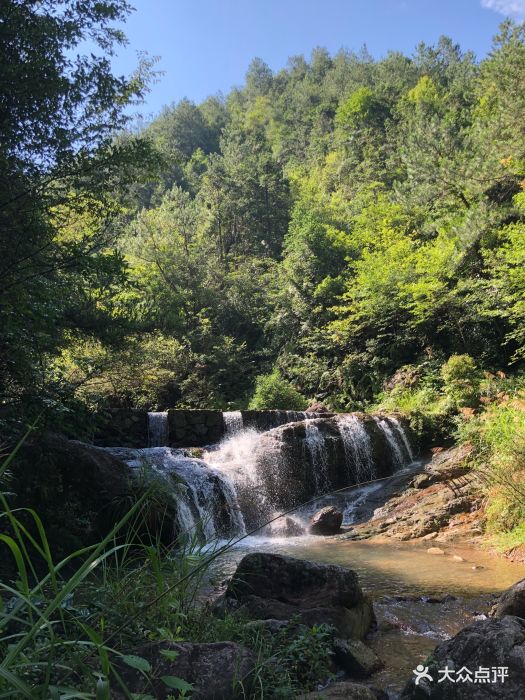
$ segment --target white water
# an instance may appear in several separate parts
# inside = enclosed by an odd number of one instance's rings
[[[411,462],[413,462],[415,458],[406,434],[398,420],[395,416],[390,417],[390,421],[393,425],[395,430],[399,436],[406,450],[408,456]]]
[[[220,471],[209,467],[205,462],[199,459],[188,457],[185,451],[166,447],[155,447],[144,449],[109,448],[117,456],[127,462],[130,467],[144,470],[145,478],[149,478],[146,470],[150,469],[162,479],[172,497],[176,509],[179,531],[191,535],[201,532],[207,541],[225,534],[225,520],[229,521],[226,528],[230,534],[241,534],[245,532],[244,522],[233,485],[227,475]]]
[[[346,461],[346,466],[350,477],[355,476],[359,482],[372,479],[375,474],[371,441],[369,436],[363,424],[356,415],[350,414],[346,415],[344,414],[336,417],[344,448]]]
[[[149,447],[156,447],[167,446],[169,438],[168,431],[168,412],[148,412],[148,429]]]
[[[259,445],[260,434],[255,428],[247,428],[226,436],[218,445],[204,452],[203,458],[206,463],[226,474],[234,482],[244,482],[257,483],[257,460]]]
[[[305,421],[305,448],[310,457],[315,487],[316,495],[321,495],[326,492],[330,491],[330,486],[327,467],[327,453],[323,435],[318,426],[313,424],[309,421]]]
[[[243,430],[243,419],[241,411],[228,411],[223,413],[223,417],[225,425],[226,431],[226,436],[229,437],[235,435]]]
[[[401,468],[405,464],[405,460],[399,440],[395,436],[389,421],[389,419],[375,416],[374,419],[377,425],[383,433],[388,443],[392,456],[397,468]]]
[[[376,473],[372,440],[365,421],[357,414],[342,414],[330,419],[331,425],[311,420],[321,414],[286,411],[276,412],[279,421],[291,420],[286,425],[264,432],[242,427],[242,415],[239,410],[223,413],[227,432],[221,443],[208,448],[201,459],[192,458],[187,450],[168,448],[168,421],[166,412],[148,413],[149,440],[152,447],[141,450],[119,449],[119,456],[134,467],[145,466],[162,477],[174,500],[178,531],[200,534],[209,541],[222,537],[245,532],[245,521],[251,527],[264,522],[295,504],[298,497],[305,501],[310,496],[321,496],[342,485],[373,479]],[[413,461],[412,449],[400,423],[392,417],[376,416],[374,420],[388,445],[394,472]],[[344,512],[345,525],[353,521],[352,513],[359,504],[354,493],[348,492],[339,505]],[[302,511],[298,516],[304,525],[322,501],[311,504],[312,512]],[[341,454],[344,447],[346,471],[333,461]],[[280,522],[273,528],[276,533],[283,527]]]

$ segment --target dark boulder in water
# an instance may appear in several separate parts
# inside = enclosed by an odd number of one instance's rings
[[[337,534],[340,532],[343,519],[343,515],[340,510],[333,506],[326,506],[315,513],[311,520],[309,530],[310,534],[328,536]]]
[[[229,610],[252,619],[268,619],[285,620],[297,617],[299,622],[308,626],[323,624],[333,625],[341,637],[361,638],[368,632],[374,620],[372,605],[359,586],[357,573],[339,566],[320,564],[275,554],[263,553],[251,553],[243,558],[228,585],[224,598],[215,609],[221,612]]]
[[[401,700],[515,700],[522,697],[525,686],[525,620],[514,616],[506,616],[500,619],[488,619],[476,622],[464,628],[455,636],[437,646],[423,667],[432,680],[422,678],[417,686],[414,677],[409,681],[402,694]],[[446,666],[450,670],[451,679],[443,679],[442,671]]]
[[[501,595],[493,613],[495,617],[500,618],[506,615],[512,615],[525,619],[525,578],[515,584]]]

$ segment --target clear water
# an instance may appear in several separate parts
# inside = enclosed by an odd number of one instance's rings
[[[439,642],[450,637],[488,611],[495,595],[506,589],[525,576],[525,568],[470,546],[438,545],[445,551],[445,555],[433,555],[426,552],[430,544],[393,541],[385,538],[366,541],[346,541],[336,538],[305,536],[296,538],[248,537],[222,556],[214,568],[214,579],[222,581],[233,573],[237,564],[246,553],[253,551],[264,551],[284,554],[315,561],[340,565],[357,571],[362,588],[372,597],[379,628],[366,641],[383,660],[385,667],[369,680],[372,685],[387,690],[391,698],[396,698],[412,674],[412,669],[426,658]],[[428,598],[439,599],[448,594],[457,598],[446,602],[427,602]],[[453,561],[453,555],[460,555],[465,561]]]

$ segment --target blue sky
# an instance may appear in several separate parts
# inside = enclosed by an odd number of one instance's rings
[[[491,40],[504,16],[509,15],[518,20],[525,19],[525,0],[131,0],[136,9],[124,27],[130,44],[120,51],[114,67],[118,73],[130,73],[136,64],[138,50],[161,57],[156,68],[164,71],[140,111],[147,116],[157,113],[162,106],[187,97],[197,102],[219,91],[226,93],[232,86],[241,84],[252,57],[260,56],[274,71],[284,67],[289,56],[297,54],[308,56],[314,47],[323,46],[333,53],[342,47],[357,50],[365,44],[374,57],[381,57],[391,48],[411,54],[419,40],[432,44],[444,33],[481,58],[490,50]]]

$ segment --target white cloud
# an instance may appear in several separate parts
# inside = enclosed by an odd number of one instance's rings
[[[525,17],[525,0],[481,0],[481,5],[486,8],[493,10],[507,16],[512,16],[519,18]]]

